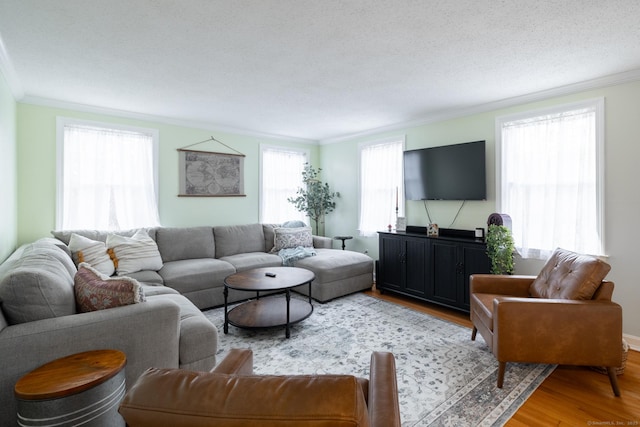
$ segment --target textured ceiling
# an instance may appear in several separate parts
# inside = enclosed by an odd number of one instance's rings
[[[612,75],[640,69],[640,0],[594,0],[535,1],[461,0],[450,1],[366,0],[1,0],[0,5],[0,40],[26,99],[45,99],[151,115],[260,133],[315,140],[326,140],[378,128],[427,119],[431,116]]]

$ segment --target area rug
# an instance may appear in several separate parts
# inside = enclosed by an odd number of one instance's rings
[[[470,341],[471,330],[461,326],[408,308],[359,293],[322,304],[314,302],[314,311],[311,316],[291,328],[291,338],[286,340],[284,327],[250,331],[230,326],[228,335],[223,334],[224,310],[220,308],[204,311],[207,318],[218,328],[219,338],[218,361],[232,348],[252,348],[254,355],[254,373],[259,374],[349,374],[368,377],[371,351],[388,351],[394,353],[396,359],[402,426],[502,426],[553,370],[555,366],[509,363],[502,390],[496,387],[498,364],[479,334],[476,341]]]

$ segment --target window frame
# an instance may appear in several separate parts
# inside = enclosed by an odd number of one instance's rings
[[[600,238],[600,254],[591,254],[598,256],[606,256],[605,215],[605,169],[605,97],[598,97],[584,100],[524,111],[512,114],[497,116],[495,120],[495,158],[496,164],[495,173],[496,207],[498,212],[504,211],[502,188],[503,169],[502,156],[503,145],[502,136],[502,128],[505,123],[520,120],[531,119],[542,116],[556,114],[579,109],[590,108],[595,109],[595,147],[596,211],[596,224]],[[534,248],[543,251],[548,249]]]
[[[62,225],[64,198],[64,133],[65,126],[70,125],[86,126],[102,128],[118,131],[125,131],[150,134],[152,139],[152,154],[154,189],[156,204],[159,213],[159,130],[154,128],[148,128],[144,127],[119,124],[107,122],[80,119],[69,117],[58,116],[56,119],[56,216],[55,221],[56,229],[61,229]]]
[[[375,234],[367,234],[361,230],[361,217],[363,200],[362,173],[362,153],[364,148],[377,145],[390,144],[394,142],[400,142],[402,153],[406,150],[406,134],[401,134],[399,135],[390,135],[390,136],[374,140],[361,142],[357,144],[358,154],[358,179],[358,213],[357,228],[358,234],[362,237],[372,237],[377,235]],[[400,169],[401,180],[398,186],[398,208],[397,217],[406,217],[406,202],[404,192],[404,163],[401,158]],[[394,221],[391,225],[395,228],[396,225]]]
[[[264,223],[264,213],[262,208],[262,204],[264,196],[263,191],[264,157],[264,151],[271,149],[275,150],[288,151],[300,153],[306,158],[305,162],[311,164],[311,151],[309,148],[293,147],[274,144],[262,143],[260,144],[259,163],[259,187],[258,208],[259,210],[258,215],[260,223]],[[296,195],[292,195],[293,198]],[[308,222],[308,219],[304,222]]]

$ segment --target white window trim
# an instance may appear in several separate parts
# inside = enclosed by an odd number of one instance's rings
[[[377,238],[377,234],[369,236],[362,235],[360,228],[360,217],[362,205],[362,194],[361,175],[362,171],[361,156],[362,149],[369,146],[390,143],[398,141],[401,141],[402,145],[402,151],[406,151],[406,134],[400,134],[396,135],[392,135],[387,137],[369,141],[365,141],[358,143],[357,147],[358,149],[358,169],[357,171],[358,183],[357,187],[358,195],[358,231],[361,238]],[[402,191],[398,199],[403,202],[399,203],[399,209],[398,216],[406,217],[406,201],[404,195],[404,183],[402,183]],[[401,165],[401,174],[404,178],[404,162]]]
[[[265,150],[272,149],[283,150],[301,153],[305,156],[306,162],[311,163],[310,157],[311,155],[310,149],[277,145],[273,144],[260,143],[259,166],[259,195],[258,199],[259,217],[259,222],[264,222],[263,219],[262,205],[263,197],[263,187],[262,183],[263,173],[263,153]]]
[[[96,121],[77,119],[68,117],[58,116],[56,119],[56,220],[55,218],[56,229],[62,228],[62,211],[64,196],[63,174],[64,170],[64,128],[68,125],[81,125],[98,127],[117,130],[130,131],[149,134],[152,136],[153,152],[154,186],[156,202],[159,211],[159,174],[158,170],[159,158],[159,131],[158,129],[133,126]]]
[[[595,106],[596,112],[596,165],[597,183],[596,187],[597,213],[597,221],[601,240],[602,256],[606,256],[605,215],[604,202],[605,174],[604,170],[605,162],[605,97],[598,97],[585,100],[511,114],[495,117],[495,156],[496,166],[495,170],[496,178],[496,207],[498,212],[503,211],[502,202],[502,127],[505,122],[520,120],[533,117],[547,115],[577,109]]]

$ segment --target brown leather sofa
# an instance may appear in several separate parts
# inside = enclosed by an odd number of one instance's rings
[[[619,305],[611,301],[614,287],[612,282],[603,280],[610,269],[609,265],[595,258],[559,249],[554,253],[538,276],[472,275],[470,279],[470,316],[473,324],[472,341],[480,333],[499,363],[497,386],[502,388],[507,362],[539,363],[606,367],[608,372],[614,394],[620,396],[615,369],[622,364],[622,311]]]
[[[247,349],[232,349],[224,360],[211,372],[198,372],[174,369],[148,369],[129,390],[121,403],[119,410],[129,427],[154,426],[220,426],[224,427],[255,426],[267,427],[274,426],[330,426],[334,427],[351,426],[400,427],[400,418],[394,354],[382,352],[374,352],[371,357],[370,374],[368,380],[349,375],[301,375],[295,376],[253,375],[253,360],[252,351]]]

